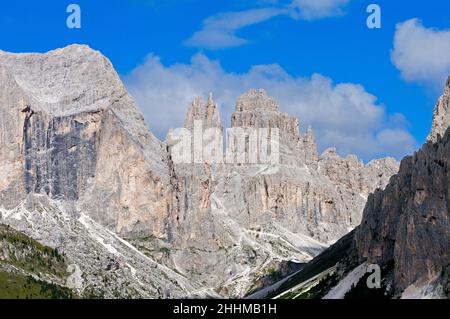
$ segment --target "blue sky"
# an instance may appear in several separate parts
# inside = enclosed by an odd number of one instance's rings
[[[153,132],[162,139],[168,127],[180,125],[190,99],[195,95],[206,95],[210,90],[215,94],[226,125],[238,94],[254,86],[262,86],[280,101],[281,109],[300,118],[301,130],[312,124],[321,149],[336,145],[340,154],[356,153],[365,160],[384,155],[402,156],[411,152],[423,142],[429,132],[433,108],[442,90],[446,75],[450,73],[450,62],[445,50],[450,48],[450,17],[450,2],[442,0],[415,1],[385,0],[231,0],[223,1],[189,0],[163,0],[96,1],[88,0],[48,1],[2,2],[0,13],[0,49],[13,52],[43,52],[75,43],[84,43],[101,52],[110,59],[142,109]],[[76,30],[66,28],[66,8],[71,2],[81,6],[82,29]],[[382,10],[382,29],[368,29],[366,7],[371,3],[378,3]]]

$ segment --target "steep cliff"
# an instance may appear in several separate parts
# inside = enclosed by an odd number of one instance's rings
[[[363,220],[355,235],[356,247],[361,261],[366,260],[370,263],[378,264],[384,268],[393,262],[393,286],[396,293],[400,293],[410,286],[422,287],[429,284],[441,275],[446,266],[450,264],[450,172],[450,129],[444,136],[437,139],[435,143],[428,142],[423,148],[411,156],[404,159],[401,164],[399,173],[393,177],[384,191],[378,191],[370,195],[364,213]]]
[[[71,263],[76,279],[76,288],[82,292],[91,291],[95,295],[107,297],[188,297],[197,289],[194,282],[188,284],[186,279],[144,255],[114,234],[155,237],[170,241],[169,219],[172,208],[172,187],[169,174],[167,149],[149,131],[140,113],[108,60],[99,53],[85,46],[74,45],[44,54],[14,54],[0,52],[0,204],[0,222],[10,225],[30,236],[66,253]]]
[[[140,232],[164,236],[166,220],[169,214],[170,200],[170,190],[166,164],[166,152],[162,145],[149,131],[140,112],[128,94],[109,61],[99,53],[84,46],[72,46],[43,54],[18,54],[0,53],[0,74],[2,83],[0,95],[0,127],[2,148],[0,152],[0,160],[4,166],[0,187],[0,202],[7,208],[14,208],[30,192],[46,194],[53,198],[77,201],[81,209],[88,212],[95,219],[118,233]]]
[[[393,177],[385,190],[376,192],[369,197],[364,213],[363,220],[355,235],[356,247],[360,260],[365,260],[385,266],[393,262],[393,278],[392,283],[397,294],[408,288],[412,289],[426,286],[441,276],[450,263],[450,132],[450,111],[448,106],[450,87],[450,81],[448,81],[443,96],[439,99],[434,113],[432,129],[427,143],[419,151],[403,160],[398,174]]]

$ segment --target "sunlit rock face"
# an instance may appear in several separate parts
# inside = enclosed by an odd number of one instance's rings
[[[432,126],[430,133],[428,137],[427,141],[436,142],[439,137],[443,137],[447,131],[448,125],[450,122],[450,76],[447,81],[445,86],[443,95],[439,99],[434,110]]]

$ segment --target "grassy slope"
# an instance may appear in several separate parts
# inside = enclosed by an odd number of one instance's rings
[[[0,224],[0,298],[73,298],[77,296],[69,289],[55,283],[63,283],[68,274],[66,271],[67,265],[65,257],[55,249],[45,246],[8,226]]]
[[[0,299],[69,299],[76,298],[76,296],[70,289],[54,284],[48,283],[44,281],[33,279],[33,277],[18,273],[13,273],[0,270]]]

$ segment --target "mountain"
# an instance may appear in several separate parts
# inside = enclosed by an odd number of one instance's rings
[[[402,160],[398,174],[394,175],[384,190],[378,190],[369,196],[363,215],[361,225],[352,233],[315,259],[307,269],[314,270],[310,274],[300,271],[293,280],[274,294],[283,297],[299,297],[303,296],[331,298],[371,297],[412,298],[441,298],[450,297],[450,205],[450,128],[450,112],[449,108],[450,80],[446,84],[444,93],[438,102],[434,114],[432,129],[426,144],[413,155]],[[367,272],[368,265],[377,265],[381,268],[382,280],[380,289],[368,289],[365,282],[372,271]],[[311,290],[315,291],[315,295],[307,294]],[[315,276],[317,280],[306,282]]]
[[[354,156],[342,159],[332,149],[318,157],[312,129],[307,130],[305,136],[300,136],[298,120],[280,111],[278,103],[263,90],[250,90],[237,98],[236,109],[231,118],[231,128],[246,130],[270,128],[279,128],[280,143],[279,147],[280,155],[279,162],[246,164],[209,162],[193,164],[174,163],[174,179],[179,182],[177,187],[181,210],[177,216],[179,241],[175,240],[175,246],[181,248],[172,255],[173,261],[172,267],[178,265],[179,271],[210,285],[220,294],[230,296],[241,296],[259,287],[259,277],[278,277],[285,261],[306,262],[334,241],[355,227],[360,222],[361,212],[369,192],[386,184],[390,176],[397,171],[397,163],[392,159],[377,160],[365,165]],[[216,133],[220,135],[222,128],[218,109],[211,96],[205,104],[199,97],[194,101],[186,116],[185,129],[192,129],[196,120],[206,128],[217,128]],[[243,157],[248,160],[250,155],[251,142],[243,146]],[[169,133],[168,144],[174,145],[174,138]],[[231,147],[240,148],[231,142]]]
[[[86,211],[95,219],[118,233],[138,232],[140,228],[148,232],[164,234],[164,219],[169,217],[165,206],[170,204],[165,193],[169,191],[162,185],[167,183],[166,154],[162,145],[149,131],[140,112],[127,92],[109,61],[99,53],[84,46],[72,46],[44,54],[18,54],[0,53],[2,87],[0,91],[2,144],[6,146],[0,152],[0,160],[6,166],[0,189],[0,200],[6,208],[13,208],[30,193],[44,193],[51,197],[77,201],[81,210]],[[152,211],[151,215],[142,213]]]
[[[229,157],[216,147],[211,157],[191,139],[185,144],[192,161],[178,161],[179,130],[172,130],[165,141],[160,141],[150,132],[140,112],[109,61],[98,52],[85,46],[73,45],[43,54],[14,54],[0,51],[0,222],[45,245],[64,253],[73,276],[66,286],[82,296],[97,296],[110,298],[133,297],[239,297],[259,287],[264,278],[277,276],[298,268],[293,263],[305,263],[359,224],[367,196],[377,188],[385,186],[398,169],[397,161],[389,158],[363,163],[354,156],[342,158],[331,148],[319,156],[311,127],[302,137],[297,119],[281,112],[278,103],[263,90],[251,90],[238,97],[230,128],[246,132],[259,131],[258,148],[265,138],[279,138],[278,143],[269,145],[270,151],[279,149],[279,156],[268,161],[253,161],[253,143],[245,141],[241,150],[237,135],[232,138],[230,148],[237,157]],[[197,97],[187,112],[183,129],[207,144],[221,142],[223,126],[218,108],[210,94],[206,103]],[[200,124],[211,135],[198,134],[195,127]]]

